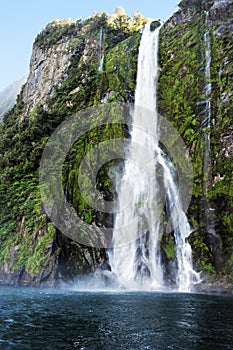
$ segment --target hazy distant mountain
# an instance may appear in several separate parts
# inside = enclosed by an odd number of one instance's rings
[[[26,77],[23,77],[23,78],[11,84],[3,90],[0,93],[0,121],[1,121],[6,112],[10,110],[14,105],[14,104],[23,84],[25,83],[26,79]]]

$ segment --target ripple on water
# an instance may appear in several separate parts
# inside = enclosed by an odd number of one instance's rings
[[[166,294],[160,293],[128,292],[112,293],[65,291],[60,290],[53,291],[31,290],[27,297],[27,289],[16,290],[12,289],[2,297],[0,287],[0,307],[3,311],[0,316],[0,350],[7,350],[35,350],[70,350],[74,349],[115,350],[139,350],[150,349],[154,350],[177,349],[208,350],[206,349],[233,350],[233,297],[174,293]]]

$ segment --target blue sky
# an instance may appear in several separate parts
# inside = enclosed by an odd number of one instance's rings
[[[82,17],[83,19],[89,16],[94,12],[100,12],[104,11],[110,14],[113,13],[115,8],[119,6],[123,7],[130,16],[136,11],[140,11],[144,16],[159,19],[166,20],[174,11],[179,0],[143,0],[139,1],[135,0],[85,0],[81,1],[77,0],[42,0],[38,1],[26,0],[3,0],[1,4],[0,21],[0,42],[1,46],[0,67],[0,91],[12,82],[28,74],[31,51],[33,42],[37,34],[50,22],[55,19],[64,19],[68,18],[75,19]]]

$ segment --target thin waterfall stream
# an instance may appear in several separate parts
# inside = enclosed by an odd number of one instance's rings
[[[176,181],[176,174],[175,167],[161,148],[159,142],[159,117],[157,111],[157,82],[159,73],[158,58],[159,36],[160,28],[152,30],[149,22],[143,32],[139,49],[137,79],[135,95],[135,106],[132,119],[131,142],[128,150],[129,158],[133,159],[137,158],[138,147],[134,147],[136,143],[153,154],[152,163],[148,168],[142,169],[133,162],[125,161],[125,167],[123,176],[117,188],[119,209],[116,215],[113,233],[113,249],[109,250],[109,259],[112,271],[116,275],[120,287],[128,289],[149,289],[162,290],[168,286],[168,278],[165,273],[162,260],[161,245],[161,235],[164,230],[164,223],[159,212],[160,208],[161,196],[165,194],[166,198],[165,203],[166,213],[171,216],[170,220],[174,228],[173,232],[175,243],[175,263],[172,269],[173,279],[173,288],[180,291],[190,291],[193,284],[198,283],[200,279],[199,274],[194,271],[192,264],[192,251],[188,240],[191,230],[188,220],[183,210]],[[130,231],[126,229],[128,220],[134,222],[130,227]],[[145,113],[149,114],[150,121],[145,117]],[[143,125],[143,129],[137,125]],[[144,154],[146,164],[146,154]],[[126,205],[130,201],[131,205]],[[146,174],[143,175],[143,169]]]
[[[211,207],[209,202],[208,195],[208,186],[210,174],[211,160],[211,120],[212,116],[211,105],[211,94],[212,90],[211,75],[211,39],[210,32],[208,26],[209,13],[210,12],[206,11],[206,23],[207,30],[204,35],[205,53],[205,85],[204,89],[205,97],[205,108],[202,113],[204,116],[202,123],[203,127],[204,141],[204,156],[203,179],[203,192],[205,197],[204,202],[204,224],[206,232],[212,235],[216,236],[215,227],[215,223],[216,219],[215,214],[215,209]]]
[[[104,36],[103,29],[101,26],[100,33],[100,44],[99,42],[100,48],[100,60],[98,70],[99,71],[101,72],[103,70],[104,58]]]

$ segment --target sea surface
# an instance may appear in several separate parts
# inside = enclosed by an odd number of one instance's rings
[[[60,349],[82,349],[105,350],[112,349],[137,350],[152,349],[156,350],[163,349],[197,349],[210,350],[233,349],[233,296],[226,296],[195,294],[147,292],[105,291],[83,291],[64,289],[41,289],[0,287],[0,349],[31,349],[42,350],[49,349],[53,350]]]

